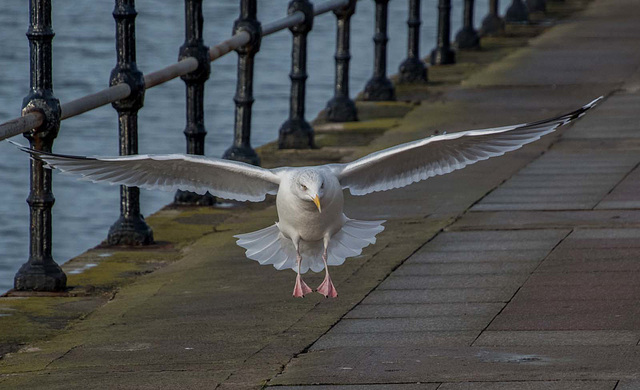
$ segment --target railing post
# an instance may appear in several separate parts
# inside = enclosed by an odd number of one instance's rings
[[[529,18],[529,12],[527,7],[523,0],[513,0],[511,4],[507,10],[505,14],[505,21],[511,23],[517,23],[528,22]]]
[[[439,0],[438,7],[438,23],[437,46],[431,53],[431,65],[442,65],[455,63],[455,53],[450,46],[450,35],[451,23],[450,18],[451,0]]]
[[[495,36],[504,33],[505,28],[505,24],[504,20],[500,17],[498,12],[499,6],[499,0],[489,0],[489,14],[483,19],[482,24],[480,31],[480,36]]]
[[[374,69],[373,77],[366,84],[363,95],[364,101],[386,101],[395,100],[395,90],[393,85],[386,75],[387,57],[387,52],[386,47],[388,40],[387,30],[388,10],[388,0],[375,0],[376,5],[375,22],[375,32],[373,40],[375,44]]]
[[[357,121],[357,110],[354,102],[349,95],[349,63],[351,58],[350,51],[350,20],[355,11],[356,4],[357,0],[350,0],[347,6],[337,9],[333,11],[337,18],[337,31],[335,61],[335,78],[334,97],[327,104],[326,111],[328,120],[334,122],[344,122]]]
[[[244,30],[252,37],[249,43],[237,49],[238,57],[238,74],[236,94],[234,98],[235,106],[234,144],[224,153],[223,158],[244,162],[255,165],[260,165],[260,159],[250,144],[251,126],[252,106],[254,101],[253,92],[254,57],[260,48],[261,38],[261,23],[256,19],[257,9],[257,0],[242,0],[240,7],[240,17],[234,22],[233,35]]]
[[[279,131],[279,139],[278,144],[280,149],[293,149],[310,148],[314,147],[314,135],[312,127],[304,118],[305,110],[305,103],[306,83],[307,75],[306,71],[307,53],[307,34],[312,29],[314,13],[313,12],[313,4],[307,0],[293,0],[289,3],[288,10],[289,15],[301,11],[305,16],[304,22],[290,28],[293,36],[292,53],[292,70],[290,74],[290,78],[292,83],[290,98],[290,112],[289,119],[283,123]]]
[[[44,122],[40,127],[24,134],[33,149],[50,151],[59,129],[61,112],[59,100],[54,97],[52,77],[52,40],[54,36],[51,20],[51,0],[30,0],[30,25],[27,35],[30,45],[30,92],[23,101],[23,115],[33,111],[40,111],[44,116]],[[28,261],[19,269],[14,279],[15,290],[60,291],[66,288],[66,275],[55,262],[52,256],[52,222],[51,209],[55,200],[52,192],[51,169],[43,169],[43,162],[31,158],[30,192],[27,202],[30,207],[30,253]]]
[[[477,32],[473,26],[474,0],[464,0],[463,23],[463,27],[458,32],[455,39],[458,49],[475,49],[480,47],[480,39]]]
[[[527,0],[526,4],[530,13],[537,12],[546,13],[546,0]]]
[[[135,32],[135,18],[137,14],[134,0],[116,0],[113,15],[116,22],[116,42],[117,64],[111,73],[110,82],[111,86],[122,83],[128,84],[131,90],[130,97],[111,103],[118,113],[119,131],[119,147],[120,155],[132,155],[138,153],[137,119],[137,112],[143,106],[145,87],[143,75],[137,68],[136,61]],[[139,188],[120,186],[120,217],[111,227],[108,234],[107,243],[111,245],[145,245],[153,243],[153,233],[140,213],[139,194]]]
[[[204,140],[207,133],[204,124],[204,97],[205,83],[210,75],[209,48],[203,44],[203,26],[202,0],[185,0],[185,40],[179,51],[179,61],[188,57],[192,57],[198,59],[198,68],[194,71],[181,77],[186,85],[186,126],[184,132],[186,139],[186,153],[196,155],[204,155]],[[214,205],[215,197],[208,193],[201,195],[189,191],[177,190],[174,199],[174,203],[184,205]]]
[[[420,58],[419,51],[419,41],[421,20],[420,7],[420,0],[409,0],[409,17],[407,21],[408,27],[408,58],[403,61],[399,69],[399,83],[422,83],[427,82],[427,69],[424,63]]]

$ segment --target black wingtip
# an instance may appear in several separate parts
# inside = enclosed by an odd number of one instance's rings
[[[604,96],[599,96],[599,97],[588,103],[582,107],[578,110],[576,110],[574,114],[570,119],[570,120],[574,120],[583,116],[586,112],[594,107],[601,102],[604,98]]]

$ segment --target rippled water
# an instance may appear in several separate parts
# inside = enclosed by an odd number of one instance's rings
[[[109,75],[115,63],[113,1],[76,1],[55,1],[53,5],[54,45],[54,92],[63,103],[107,87]],[[53,256],[59,264],[100,243],[119,214],[117,187],[82,182],[54,173]],[[0,145],[0,293],[12,287],[14,274],[28,256],[28,208],[25,202],[29,187],[29,164],[26,156],[4,142]],[[257,146],[276,139],[278,130],[288,113],[290,54],[291,38],[286,30],[265,39],[256,58],[252,143]],[[28,24],[28,2],[4,1],[0,10],[0,123],[20,115],[21,101],[29,89],[29,50],[25,34]],[[175,61],[179,47],[184,40],[183,7],[180,1],[139,0],[136,5],[139,14],[136,21],[138,67],[144,72],[154,71]],[[140,153],[184,152],[184,83],[178,79],[147,91],[144,108],[139,113]],[[233,52],[213,64],[206,92],[206,154],[219,157],[231,143],[232,137],[237,57]],[[116,155],[118,150],[117,115],[110,105],[63,122],[53,150],[70,154],[93,155]],[[307,95],[307,120],[313,119],[333,94],[335,35],[335,16],[327,14],[316,18],[309,40]],[[361,90],[372,73],[374,1],[362,0],[352,21],[352,71],[350,88],[353,94]],[[237,2],[204,1],[205,43],[210,46],[229,37],[238,11]],[[393,0],[389,7],[389,24],[388,69],[394,74],[406,54],[407,1]],[[436,27],[436,0],[423,1],[422,17],[421,52],[425,56],[434,46]],[[259,0],[259,18],[265,23],[286,15],[287,0]],[[148,215],[172,201],[172,193],[141,191],[142,214]],[[452,35],[460,28],[462,0],[453,0]],[[487,0],[476,3],[476,26],[487,11]],[[17,142],[27,143],[22,137],[13,137]]]

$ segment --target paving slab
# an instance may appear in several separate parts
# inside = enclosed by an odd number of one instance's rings
[[[395,318],[379,318],[357,319],[350,318],[342,320],[332,328],[331,332],[339,334],[344,333],[368,333],[391,332],[402,332],[451,331],[482,330],[487,326],[491,319],[484,316],[437,316],[439,317]]]
[[[446,383],[439,387],[438,390],[612,390],[616,389],[617,381],[513,381],[511,382],[476,382],[454,383]]]
[[[542,211],[501,211],[469,212],[453,224],[447,228],[449,231],[468,230],[536,229],[553,227],[558,229],[575,228],[602,228],[607,227],[640,228],[640,210],[600,210],[552,211],[544,210]]]
[[[514,294],[516,288],[470,288],[466,289],[448,288],[443,289],[415,290],[376,290],[369,294],[362,302],[366,304],[389,304],[422,303],[465,302],[507,302]]]
[[[440,383],[423,383],[421,384],[391,384],[387,385],[383,384],[351,385],[339,385],[317,386],[278,386],[277,390],[369,390],[367,389],[376,390],[438,390]]]
[[[636,346],[640,338],[640,331],[627,331],[621,330],[617,331],[607,330],[560,330],[558,331],[485,331],[474,341],[473,346],[540,346],[544,345],[549,346],[558,346],[562,345],[571,346],[594,346],[625,345]]]
[[[465,275],[474,274],[478,275],[491,274],[530,274],[539,264],[539,260],[535,261],[497,261],[475,262],[463,262],[441,263],[430,264],[407,262],[400,268],[396,270],[395,275],[404,276],[451,275]]]
[[[529,275],[515,275],[511,274],[507,275],[448,275],[426,276],[417,276],[413,275],[407,276],[402,276],[395,274],[385,280],[377,289],[382,290],[426,289],[443,288],[463,288],[486,287],[495,287],[516,288],[522,285]]]
[[[453,346],[470,346],[477,338],[481,331],[479,330],[471,331],[440,331],[418,332],[387,332],[346,334],[336,333],[329,333],[323,336],[310,347],[309,351],[318,351],[332,349],[342,349],[351,347],[374,348],[396,348],[400,347],[415,348],[452,347]]]
[[[515,250],[495,250],[473,251],[434,251],[425,246],[408,259],[404,264],[434,264],[445,263],[450,264],[459,263],[491,262],[537,262],[544,258],[550,252],[546,249],[538,250],[527,250],[523,249]],[[459,267],[464,267],[460,263]]]
[[[640,330],[640,300],[636,298],[622,300],[571,300],[523,301],[514,299],[504,309],[489,325],[488,330],[510,330],[514,331],[523,330],[555,331],[566,330]]]
[[[325,383],[355,384],[378,383],[495,381],[497,377],[503,382],[524,381],[582,381],[587,380],[600,381],[635,380],[638,375],[637,367],[640,362],[640,348],[632,346],[515,346],[511,347],[443,347],[423,348],[401,347],[373,348],[351,347],[312,351],[294,358],[288,365],[284,373],[274,378],[269,384],[278,385]]]
[[[469,302],[457,303],[397,304],[398,303],[386,304],[370,304],[363,302],[352,309],[344,318],[376,318],[397,317],[418,318],[423,317],[446,316],[483,316],[493,318],[505,305],[501,303],[473,303]]]

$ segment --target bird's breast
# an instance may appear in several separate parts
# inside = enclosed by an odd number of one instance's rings
[[[310,201],[304,201],[297,198],[292,199],[278,195],[276,202],[279,219],[279,226],[281,231],[290,238],[298,236],[305,241],[315,241],[322,240],[327,234],[331,236],[341,229],[345,222],[345,218],[343,212],[343,201],[342,192],[338,194],[332,194],[332,196],[326,196],[321,200],[322,212],[318,211],[314,203]]]

